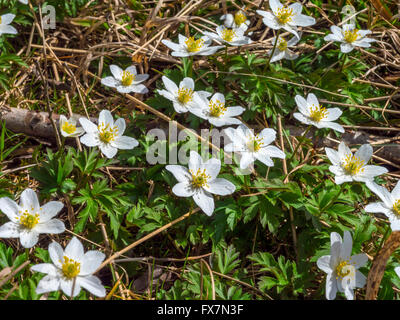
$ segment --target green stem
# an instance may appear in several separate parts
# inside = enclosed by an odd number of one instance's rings
[[[271,59],[272,59],[273,54],[275,51],[279,38],[279,36],[281,31],[280,28],[277,32],[277,33],[274,44],[273,49],[265,66],[263,73],[266,73],[268,67],[269,67]]]
[[[190,56],[189,61],[188,69],[189,67],[188,73],[188,77],[192,78],[193,70],[193,56]]]
[[[345,63],[347,55],[348,54],[343,54],[342,61],[339,72],[342,73]]]
[[[288,160],[288,161],[292,160],[292,159],[295,155],[297,151],[302,144],[304,140],[305,139],[300,139],[302,140],[298,143],[291,156]],[[310,130],[312,126],[310,124],[301,136],[301,138],[304,138],[306,135]]]

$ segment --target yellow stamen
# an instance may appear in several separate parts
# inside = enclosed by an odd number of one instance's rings
[[[68,258],[69,257],[64,256],[64,263],[62,263],[62,272],[64,276],[68,279],[72,279],[79,275],[80,271],[80,263],[77,262],[72,259]]]
[[[293,8],[283,7],[277,10],[276,16],[280,24],[285,24],[292,21],[293,13]]]
[[[76,130],[76,126],[66,121],[62,126],[62,130],[68,134],[73,134]]]
[[[364,172],[364,160],[361,160],[353,155],[349,154],[348,154],[341,160],[345,163],[342,164],[342,166],[347,173],[351,175],[355,175],[361,172]]]
[[[223,103],[218,100],[214,101],[216,102],[210,101],[209,104],[209,112],[210,116],[215,117],[219,117],[225,113],[227,109],[225,106],[225,103]]]
[[[236,35],[235,31],[233,29],[225,28],[222,32],[222,39],[226,41],[227,42],[232,42],[234,38]]]
[[[27,229],[31,229],[39,223],[39,214],[37,213],[33,214],[27,210],[23,211],[25,212],[19,211],[19,212],[21,215],[15,219],[19,220],[20,225],[25,228]],[[32,210],[33,212],[33,207]]]
[[[353,29],[355,30],[346,30],[344,33],[344,40],[349,43],[352,43],[357,40],[359,36],[358,31],[360,30],[356,29]]]
[[[121,81],[123,86],[130,86],[134,80],[136,76],[128,71],[123,71],[122,81]]]
[[[400,199],[398,199],[398,201],[397,199],[393,205],[393,211],[396,216],[400,217]]]
[[[312,107],[310,109],[310,116],[309,116],[313,121],[318,122],[319,122],[327,116],[328,112],[325,108],[320,105],[318,106],[312,105]]]
[[[250,139],[247,143],[247,148],[252,152],[258,152],[264,144],[262,141],[262,138],[257,135],[256,135]]]
[[[343,279],[345,276],[349,275],[351,271],[349,268],[349,266],[351,266],[348,261],[349,260],[345,260],[343,261],[342,261],[337,265],[336,270],[337,279],[339,278]]]
[[[192,170],[189,170],[192,175],[192,185],[194,188],[198,188],[206,186],[208,187],[209,186],[207,182],[207,181],[212,177],[206,174],[206,169],[200,170],[199,168],[195,174]]]
[[[282,37],[280,37],[277,46],[280,51],[285,51],[287,49],[288,45],[286,40]]]
[[[98,127],[99,133],[99,138],[102,142],[107,144],[114,140],[117,135],[118,135],[118,129],[115,125],[112,129],[109,124],[105,125],[103,124],[105,123],[101,123]]]
[[[192,101],[194,92],[192,89],[184,88],[182,88],[178,90],[178,101],[183,104],[186,104]]]
[[[194,40],[194,37],[189,37],[185,42],[185,43],[187,47],[187,51],[190,52],[199,52],[202,47],[204,43],[204,40],[202,39]]]
[[[247,17],[240,11],[239,11],[235,14],[234,19],[234,21],[237,26],[239,26],[247,20]]]

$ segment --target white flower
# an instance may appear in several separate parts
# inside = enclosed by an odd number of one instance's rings
[[[369,38],[365,37],[372,32],[369,30],[357,30],[354,24],[345,24],[342,28],[332,25],[330,29],[332,33],[324,37],[324,41],[336,41],[341,42],[341,52],[345,53],[349,53],[356,47],[363,47],[368,48],[372,45],[369,44],[377,40]]]
[[[96,125],[86,118],[80,118],[79,120],[86,134],[81,137],[80,140],[84,145],[91,147],[99,146],[102,153],[108,158],[113,158],[116,154],[118,149],[132,149],[139,144],[137,140],[131,137],[123,136],[126,127],[125,120],[122,118],[117,119],[115,123],[110,111],[106,110],[101,110],[99,117],[99,124]]]
[[[146,74],[137,74],[136,67],[132,65],[125,70],[123,70],[119,67],[115,65],[110,65],[110,69],[113,76],[109,76],[102,79],[101,82],[103,85],[111,87],[116,88],[118,92],[122,93],[126,93],[133,92],[144,94],[148,92],[148,89],[144,85],[140,83],[148,79],[150,75]]]
[[[297,32],[297,26],[304,27],[314,25],[316,22],[314,18],[301,14],[302,9],[302,5],[299,3],[295,3],[288,6],[284,6],[277,0],[270,0],[269,2],[272,13],[261,10],[255,11],[263,17],[263,23],[270,28],[276,30],[283,28],[285,30],[293,34],[298,38],[301,38]]]
[[[240,115],[246,110],[240,106],[228,107],[225,106],[225,99],[223,94],[219,93],[215,93],[210,100],[204,97],[198,95],[195,97],[195,101],[199,107],[189,111],[197,116],[203,119],[207,120],[213,125],[219,127],[219,126],[240,124],[243,122],[233,117]]]
[[[329,169],[335,176],[335,183],[340,184],[353,181],[366,182],[374,179],[374,177],[389,172],[386,168],[380,166],[370,165],[366,165],[372,156],[373,150],[370,144],[364,144],[358,149],[354,155],[345,143],[341,142],[338,148],[338,152],[330,148],[325,148],[326,153],[332,164]]]
[[[235,190],[235,186],[227,180],[222,178],[216,178],[221,168],[221,164],[220,160],[213,158],[203,163],[201,156],[196,151],[191,151],[188,165],[189,170],[185,167],[178,165],[167,165],[166,169],[172,173],[179,182],[172,189],[174,194],[180,197],[192,197],[196,204],[209,216],[211,216],[214,210],[214,202],[212,194],[223,195],[221,196],[232,194]]]
[[[358,269],[366,264],[368,260],[367,254],[362,253],[351,256],[352,250],[352,238],[349,231],[345,231],[343,242],[341,237],[338,233],[334,232],[331,233],[331,255],[326,255],[319,258],[317,262],[318,268],[327,273],[326,286],[326,297],[329,301],[335,299],[337,291],[346,293],[344,294],[348,300],[354,300],[354,289],[364,287],[366,283],[366,278]]]
[[[0,238],[20,238],[21,245],[26,248],[32,248],[38,241],[39,233],[59,234],[65,231],[65,225],[60,219],[51,219],[57,215],[64,206],[60,201],[51,201],[42,206],[40,206],[36,193],[31,189],[25,189],[21,195],[19,205],[14,201],[7,197],[0,198],[0,210],[11,220],[0,227]]]
[[[312,93],[309,93],[306,100],[299,95],[296,95],[295,100],[299,109],[300,113],[294,113],[293,115],[296,119],[305,124],[316,126],[318,128],[330,128],[342,133],[344,132],[344,128],[340,125],[332,121],[339,119],[338,118],[341,116],[342,112],[339,108],[331,108],[327,109],[321,106],[316,96]]]
[[[173,50],[171,54],[172,56],[181,57],[185,57],[197,55],[211,55],[215,53],[215,52],[220,49],[224,46],[210,46],[212,40],[206,36],[204,36],[199,39],[195,40],[193,36],[188,38],[180,34],[179,33],[178,38],[179,43],[177,44],[165,39],[161,42],[169,48]]]
[[[211,93],[204,91],[199,91],[195,92],[194,89],[195,85],[193,79],[188,77],[183,79],[180,83],[178,88],[175,83],[165,76],[163,76],[162,79],[164,85],[167,90],[158,90],[158,93],[163,96],[167,99],[172,101],[174,108],[177,113],[183,113],[197,107],[197,105],[194,98],[197,94],[205,98],[210,97]]]
[[[65,137],[78,137],[82,135],[85,131],[82,127],[76,127],[76,125],[77,121],[72,117],[68,120],[64,115],[60,115],[59,123],[60,127],[61,134]]]
[[[241,154],[240,165],[241,170],[249,167],[254,161],[258,160],[268,166],[273,166],[274,164],[270,157],[275,157],[283,159],[285,158],[285,154],[279,148],[269,145],[276,139],[276,132],[274,129],[266,128],[261,131],[259,135],[255,135],[252,129],[250,129],[244,125],[240,125],[237,129],[229,128],[224,130],[232,142],[228,144],[224,148],[226,152],[238,152]]]
[[[368,181],[366,184],[368,188],[378,196],[383,202],[376,202],[369,204],[365,207],[365,212],[376,213],[382,213],[388,217],[391,224],[392,231],[400,231],[400,181],[398,181],[395,187],[391,193],[385,188],[376,184],[376,183],[372,181]]]
[[[9,25],[13,20],[14,20],[15,16],[14,14],[5,14],[0,16],[0,35],[5,34],[16,34],[18,33],[16,29],[13,27]]]
[[[50,244],[48,250],[52,263],[44,263],[35,265],[30,268],[33,271],[47,274],[39,282],[35,292],[41,294],[48,292],[58,291],[60,289],[68,296],[76,297],[80,292],[82,287],[94,295],[100,297],[106,296],[106,291],[99,278],[93,275],[104,259],[105,255],[99,251],[92,250],[84,253],[84,249],[80,241],[74,236],[64,250],[59,243],[53,242]]]
[[[228,28],[232,28],[235,29],[239,28],[243,30],[244,31],[246,31],[250,23],[244,11],[240,10],[235,13],[235,15],[230,14],[222,15],[220,19],[224,21],[224,25]]]
[[[277,44],[275,49],[273,52],[270,62],[271,63],[278,61],[284,58],[284,59],[293,60],[298,58],[298,55],[291,51],[289,48],[294,46],[298,43],[300,39],[294,36],[291,40],[287,41],[281,36],[279,36]],[[274,37],[271,43],[275,43],[276,37]],[[268,54],[271,55],[272,51],[272,49],[271,49]]]
[[[216,33],[215,33],[204,31],[204,34],[213,39],[222,42],[224,42],[233,46],[239,46],[249,44],[253,41],[248,37],[244,35],[245,30],[244,30],[240,28],[235,29],[233,28],[228,28],[225,26],[218,26],[216,29]]]
[[[28,4],[28,0],[20,0],[18,1],[24,4]]]

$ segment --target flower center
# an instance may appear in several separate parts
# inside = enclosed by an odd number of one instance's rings
[[[209,104],[209,112],[210,116],[215,117],[219,117],[224,114],[224,112],[228,109],[225,107],[225,103],[223,103],[218,100],[214,101],[216,102],[210,101]]]
[[[19,212],[21,215],[22,216],[15,218],[20,220],[19,221],[19,222],[21,226],[27,229],[31,229],[39,223],[39,215],[38,213],[32,214],[30,211],[26,210],[24,212],[20,211]],[[32,210],[33,212],[33,207]]]
[[[101,123],[98,127],[99,133],[99,138],[103,143],[107,144],[114,140],[118,133],[118,128],[115,126],[111,128],[109,124],[105,125],[103,124],[105,123]]]
[[[239,26],[247,20],[246,16],[241,12],[240,11],[236,13],[234,17],[234,21],[237,26]]]
[[[285,24],[291,21],[292,21],[293,13],[293,8],[283,7],[277,10],[276,16],[280,24]]]
[[[328,112],[325,108],[320,105],[318,106],[312,105],[310,109],[310,119],[316,122],[319,122],[327,116]]]
[[[344,164],[342,165],[345,171],[352,176],[364,171],[364,160],[361,160],[353,155],[349,154],[347,154],[343,160]]]
[[[185,42],[185,43],[187,47],[187,51],[190,52],[198,52],[202,47],[204,43],[204,40],[202,39],[194,40],[194,37],[189,37]]]
[[[207,175],[205,169],[201,170],[199,168],[195,174],[192,170],[189,170],[192,175],[192,185],[194,188],[198,188],[206,186],[208,186],[207,181],[212,177],[208,175]]]
[[[336,268],[336,275],[337,275],[336,279],[340,278],[342,279],[350,274],[352,270],[352,268],[354,268],[355,267],[348,263],[348,260],[344,260],[339,263]]]
[[[62,263],[62,272],[64,276],[68,279],[72,279],[79,275],[80,271],[80,263],[77,262],[72,259],[71,259],[66,256],[64,256],[64,263]]]
[[[186,104],[192,101],[193,96],[193,92],[194,93],[192,89],[184,88],[182,88],[178,90],[178,101],[182,104]]]
[[[393,211],[396,216],[400,217],[400,199],[399,199],[395,201],[393,205]]]
[[[281,37],[280,39],[279,37],[279,41],[277,45],[277,46],[280,51],[286,51],[288,45],[286,40],[285,39]]]
[[[62,128],[62,130],[68,134],[73,134],[76,130],[76,126],[66,121],[63,125]]]
[[[122,85],[125,86],[130,86],[134,80],[136,76],[128,71],[123,71],[122,80]]]
[[[358,34],[359,29],[356,29],[352,30],[348,30],[344,32],[344,40],[349,43],[352,43],[357,40],[359,35]]]
[[[236,34],[234,30],[233,29],[225,28],[222,32],[222,39],[227,42],[232,42],[234,37],[236,36]]]
[[[262,138],[257,135],[254,136],[256,137],[251,137],[249,141],[247,143],[247,148],[252,152],[258,152],[264,144],[263,145]]]

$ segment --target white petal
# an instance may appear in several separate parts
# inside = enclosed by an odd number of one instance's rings
[[[391,193],[392,198],[398,200],[396,199],[400,199],[400,180],[399,180],[394,188]],[[1,205],[0,207],[1,209]]]
[[[106,77],[101,79],[101,84],[102,84],[109,87],[116,88],[120,83],[120,81],[116,80],[114,77],[110,76]]]
[[[73,280],[67,280],[63,278],[61,278],[60,281],[60,286],[63,292],[68,296],[76,297],[80,292],[81,290],[80,281],[77,281],[77,278],[75,278],[75,286],[73,286]],[[73,291],[72,293],[72,289],[74,289]]]
[[[118,150],[117,148],[112,146],[113,145],[107,144],[108,145],[103,144],[101,146],[100,144],[100,149],[103,154],[108,158],[110,159],[114,157],[117,154]]]
[[[326,296],[327,300],[333,300],[336,298],[337,290],[337,282],[333,273],[329,273],[327,276],[326,283]]]
[[[279,51],[279,49],[277,49],[273,52],[272,59],[271,57],[270,63],[272,63],[280,60],[284,58],[285,56],[285,51]],[[271,52],[268,53],[271,54]]]
[[[63,202],[57,201],[50,201],[42,206],[39,210],[40,217],[40,221],[41,223],[45,222],[49,220],[55,216],[61,211],[64,206]]]
[[[353,178],[351,176],[347,175],[344,175],[340,176],[335,176],[335,183],[339,185],[345,182],[349,182],[353,181]]]
[[[113,127],[114,123],[114,120],[112,115],[110,111],[108,110],[102,110],[99,115],[99,120],[98,118],[99,124],[104,124],[105,126],[108,124],[111,126],[109,127]]]
[[[324,121],[334,121],[338,119],[342,114],[342,111],[338,108],[330,108],[328,109],[327,110],[327,114],[325,118],[324,117]]]
[[[139,142],[135,139],[131,137],[125,136],[120,136],[111,142],[111,146],[115,147],[116,148],[125,150],[132,149],[138,146],[139,144]]]
[[[320,269],[326,273],[328,274],[332,272],[332,270],[330,266],[330,255],[324,255],[326,256],[321,256],[317,261],[317,265],[319,269]]]
[[[347,43],[342,43],[341,46],[341,52],[346,53],[347,53],[351,52],[354,48],[351,44]]]
[[[366,283],[366,279],[365,275],[361,273],[361,272],[357,270],[355,274],[356,278],[355,280],[356,284],[356,287],[361,288],[363,288],[364,287]]]
[[[313,25],[316,23],[316,20],[312,17],[301,14],[300,14],[293,17],[291,22],[289,23],[293,25],[305,27]]]
[[[341,162],[338,152],[333,149],[326,147],[325,150],[326,154],[328,158],[334,166],[339,166]]]
[[[369,180],[373,180],[374,177],[377,176],[387,173],[389,171],[384,167],[372,165],[368,165],[363,167],[364,171],[361,173],[355,176],[354,177],[355,180],[365,182]]]
[[[195,193],[193,189],[191,184],[188,182],[179,182],[173,187],[172,192],[176,195],[180,197],[191,197]]]
[[[21,245],[25,248],[30,248],[34,246],[38,241],[38,233],[32,230],[22,229],[21,228],[20,235],[20,239]]]
[[[84,251],[83,246],[79,240],[74,236],[68,244],[65,249],[64,254],[66,256],[70,259],[72,259],[80,263],[83,259],[84,255]]]
[[[307,102],[308,108],[315,107],[315,106],[319,106],[319,102],[316,96],[314,95],[316,94],[311,93],[309,94],[308,94],[307,98]]]
[[[345,131],[343,127],[341,125],[334,122],[326,121],[322,121],[318,123],[317,127],[320,128],[329,128],[337,131],[341,133],[344,133]]]
[[[61,233],[65,231],[65,226],[63,222],[61,220],[57,219],[52,219],[43,223],[39,223],[34,227],[34,231],[38,233],[57,234]]]
[[[302,123],[307,124],[307,125],[311,124],[311,123],[310,119],[304,116],[303,114],[299,113],[295,113],[294,112],[293,117]]]
[[[234,117],[239,115],[243,113],[245,110],[244,108],[239,106],[234,106],[236,107],[228,107],[225,113],[224,112],[224,117]]]
[[[17,219],[16,219],[19,215],[19,211],[21,211],[21,209],[16,202],[7,197],[2,197],[4,198],[0,198],[0,210],[13,222],[17,222]]]
[[[255,158],[263,163],[268,166],[272,167],[274,164],[269,154],[266,150],[266,148],[262,148],[264,149],[259,149],[261,150],[255,153]]]
[[[100,143],[98,137],[99,136],[92,133],[87,133],[80,138],[80,142],[85,145],[89,147],[94,147],[99,145]]]
[[[273,142],[276,138],[276,132],[274,129],[266,128],[260,132],[258,136],[263,139],[261,141],[264,147],[265,146],[266,146]]]
[[[79,121],[82,127],[85,131],[85,132],[90,133],[97,133],[98,131],[98,127],[94,123],[89,120],[85,118],[80,118]]]
[[[264,148],[262,148],[271,158],[273,157],[283,159],[285,158],[285,153],[281,150],[278,148],[274,146],[268,146]]]
[[[277,30],[281,28],[281,26],[274,15],[273,14],[269,12],[266,12],[262,14],[264,17],[262,21],[268,27],[272,29]],[[258,14],[261,10],[257,10]]]
[[[368,257],[365,253],[361,253],[352,256],[350,261],[354,266],[357,269],[366,265],[368,261]]]
[[[383,202],[374,202],[376,203],[371,203],[366,206],[364,210],[367,212],[372,213],[382,213],[386,215],[387,217],[391,212],[391,210],[390,210],[385,206]]]
[[[31,267],[31,271],[43,273],[48,274],[52,276],[55,276],[57,273],[57,269],[53,264],[49,263],[40,263],[42,264],[38,264]]]
[[[204,187],[205,190],[211,193],[224,196],[227,195],[232,194],[235,190],[235,186],[229,181],[225,179],[221,178],[217,178],[209,182],[209,186],[208,187]]]
[[[216,178],[220,171],[221,167],[221,162],[219,159],[215,158],[211,158],[203,164],[200,167],[201,170],[205,169],[206,170],[206,174],[209,175],[211,180]]]
[[[256,159],[252,152],[243,152],[241,155],[240,163],[240,167],[242,170],[246,169],[252,164],[253,164]]]
[[[16,34],[18,33],[16,29],[12,26],[8,25],[0,25],[0,35],[3,34]]]
[[[295,101],[297,105],[300,112],[301,113],[306,116],[308,117],[310,115],[307,101],[301,96],[300,95],[296,95],[295,97]]]
[[[202,163],[202,159],[200,155],[196,152],[194,151],[190,151],[189,163],[188,164],[189,170],[190,170],[195,173],[200,169]]]
[[[124,70],[132,74],[133,75],[137,75],[137,71],[135,66],[133,65],[128,67]]]
[[[364,144],[356,151],[355,156],[356,157],[364,161],[364,164],[367,164],[371,158],[373,153],[373,149],[371,145],[369,144]]]
[[[211,216],[214,210],[214,200],[211,194],[202,190],[200,190],[193,195],[193,199],[195,202],[202,210],[205,213],[209,216]]]
[[[122,80],[123,72],[123,71],[119,66],[115,65],[110,65],[110,70],[113,75],[115,79],[120,80]]]
[[[338,152],[340,159],[342,159],[348,155],[352,156],[352,153],[349,147],[342,141],[339,145],[338,148]]]
[[[1,25],[7,25],[11,23],[14,19],[16,15],[14,14],[9,14],[11,13],[7,14],[1,15]]]
[[[87,251],[84,255],[81,263],[80,276],[85,276],[94,273],[98,268],[101,264],[105,258],[105,254],[99,251],[93,250],[89,250],[91,251]]]
[[[95,276],[88,276],[84,277],[78,277],[77,280],[80,286],[87,290],[94,295],[98,297],[105,297],[106,295],[106,291],[104,287],[101,283],[100,279]]]
[[[8,222],[1,226],[0,227],[0,238],[18,238],[20,235],[20,228],[18,224],[13,222]]]
[[[343,260],[347,260],[351,257],[352,247],[352,239],[351,235],[349,231],[344,231],[343,241],[341,250],[340,255],[341,259]]]
[[[183,79],[180,83],[179,87],[181,88],[185,88],[189,89],[194,90],[194,82],[192,78],[187,77]]]
[[[59,243],[58,243],[54,241],[49,245],[48,249],[49,255],[51,259],[51,260],[56,267],[61,268],[64,260],[64,251]]]
[[[350,285],[346,285],[345,287],[344,285],[344,292],[347,300],[354,300],[354,292]],[[344,280],[345,282],[345,279]]]
[[[165,39],[161,41],[164,45],[171,49],[175,51],[180,51],[182,49],[181,45],[175,43]]]
[[[377,185],[375,182],[371,181],[366,183],[367,187],[381,199],[387,208],[391,208],[392,207],[394,203],[396,198],[394,196],[393,198],[393,193],[394,189],[391,194],[385,187]]]
[[[270,0],[269,3],[269,5],[271,9],[274,13],[278,12],[278,9],[280,9],[284,6],[279,2],[281,1],[275,0]],[[260,11],[259,9],[258,11]]]
[[[29,188],[24,190],[21,194],[20,201],[20,206],[25,209],[28,209],[34,212],[40,211],[39,210],[40,206],[39,201],[37,195],[33,190]]]
[[[123,118],[119,118],[115,121],[114,126],[118,128],[118,135],[121,136],[122,136],[125,131],[126,127],[126,124],[124,119]]]
[[[192,177],[188,170],[184,167],[179,165],[167,165],[165,168],[173,174],[176,179],[180,182],[186,182],[192,179]]]
[[[58,291],[60,287],[60,278],[56,276],[51,275],[47,275],[41,279],[38,284],[36,288],[36,292],[37,294],[41,294],[49,292]]]

